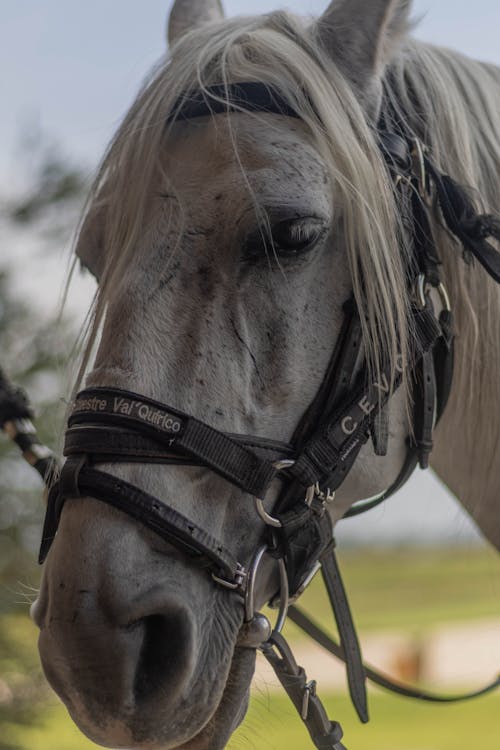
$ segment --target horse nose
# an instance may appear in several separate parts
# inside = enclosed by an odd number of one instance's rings
[[[119,535],[114,532],[106,517],[100,519],[99,534],[89,534],[81,518],[75,519],[78,502],[64,510],[62,520],[63,535],[56,537],[48,559],[38,602],[33,608],[33,616],[40,629],[39,648],[43,666],[49,681],[68,707],[80,711],[82,707],[88,716],[100,716],[104,725],[113,716],[133,715],[140,707],[141,714],[160,700],[164,711],[173,710],[189,689],[199,654],[197,634],[200,614],[192,602],[200,601],[207,592],[199,590],[203,580],[198,570],[189,570],[183,560],[173,551],[155,552],[134,525],[125,518]],[[194,591],[194,598],[186,597],[186,590]],[[72,541],[70,548],[67,541],[70,530]]]
[[[195,652],[194,629],[194,622],[191,615],[183,605],[172,604],[164,606],[163,612],[156,612],[143,617],[128,627],[139,630],[141,643],[136,662],[133,683],[133,691],[134,701],[138,706],[147,703],[159,693],[170,703],[175,703],[176,699],[180,698],[189,682],[195,665],[193,656]]]
[[[192,676],[196,658],[195,650],[195,625],[192,612],[182,603],[165,593],[160,607],[156,602],[157,596],[153,595],[148,607],[148,595],[142,596],[139,611],[135,613],[133,604],[129,609],[128,616],[124,621],[121,611],[110,612],[109,607],[102,608],[97,600],[87,594],[79,607],[69,606],[60,598],[52,598],[55,615],[48,609],[42,625],[39,642],[41,658],[48,680],[68,705],[76,702],[83,703],[89,713],[106,715],[123,714],[147,706],[160,695],[163,707],[174,706],[186,690]]]

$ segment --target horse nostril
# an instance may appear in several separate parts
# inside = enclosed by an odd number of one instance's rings
[[[143,628],[144,634],[137,665],[133,687],[135,700],[139,703],[147,700],[157,691],[175,693],[189,678],[192,669],[193,639],[192,634],[193,628],[187,613],[181,610],[173,613],[152,615],[145,617],[136,624]]]

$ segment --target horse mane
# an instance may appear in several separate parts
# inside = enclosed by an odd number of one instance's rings
[[[381,156],[374,126],[368,123],[352,87],[321,46],[310,22],[280,11],[263,16],[227,19],[186,33],[152,72],[110,144],[90,192],[78,243],[85,242],[87,225],[97,213],[104,216],[99,244],[107,249],[81,373],[87,363],[107,305],[122,280],[134,254],[139,253],[150,207],[157,197],[159,184],[165,192],[169,176],[161,173],[160,156],[168,141],[169,127],[165,124],[182,95],[193,89],[206,90],[211,84],[240,81],[259,81],[277,89],[309,128],[334,181],[338,216],[351,274],[354,294],[360,309],[367,360],[372,370],[379,371],[386,356],[394,366],[400,351],[406,359],[411,331],[404,267],[407,252],[403,222],[396,204],[392,182]],[[385,91],[404,121],[428,146],[439,167],[480,194],[490,212],[494,208],[500,171],[500,140],[497,123],[500,100],[500,74],[496,69],[409,39],[386,76]],[[487,283],[482,272],[461,262],[457,249],[444,230],[438,230],[446,281],[457,306],[457,321],[461,345],[470,350],[474,387],[491,390],[494,384],[484,382],[482,362],[496,356],[500,361],[500,297],[493,283]],[[470,378],[470,373],[461,372],[458,377]]]
[[[386,82],[386,94],[405,124],[429,147],[432,158],[440,169],[468,188],[480,212],[498,215],[500,206],[499,180],[500,170],[500,68],[473,60],[457,52],[410,40],[389,71]],[[500,448],[500,422],[493,415],[497,413],[500,393],[500,287],[468,256],[439,224],[436,228],[436,238],[443,264],[443,276],[451,297],[456,329],[456,360],[452,397],[446,413],[449,434],[461,435],[471,474],[470,486],[461,487],[461,500],[477,514],[496,474]]]

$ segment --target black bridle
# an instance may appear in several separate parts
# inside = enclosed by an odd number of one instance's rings
[[[64,502],[73,497],[92,497],[118,508],[157,533],[203,567],[217,584],[233,590],[244,599],[245,623],[237,645],[262,649],[301,714],[317,747],[342,750],[340,725],[328,719],[313,687],[297,664],[280,632],[288,610],[292,618],[320,642],[313,623],[289,603],[297,598],[316,570],[321,568],[338,626],[340,641],[337,654],[346,662],[351,697],[362,721],[368,720],[365,680],[367,675],[386,687],[427,700],[443,700],[423,692],[397,686],[363,665],[356,633],[336,560],[331,520],[326,508],[351,469],[362,447],[371,436],[377,454],[386,452],[385,406],[402,381],[403,373],[386,370],[370,381],[366,364],[362,364],[361,318],[353,298],[344,305],[344,321],[323,382],[288,444],[256,437],[224,433],[177,409],[144,396],[115,388],[88,388],[78,393],[69,419],[64,452],[67,457],[60,476],[50,490],[39,562],[43,562],[56,533]],[[436,218],[431,201],[436,202],[441,220],[496,281],[500,281],[500,260],[488,237],[500,238],[500,224],[490,216],[478,216],[463,189],[435,168],[420,141],[396,127],[381,123],[378,133],[379,145],[394,182],[400,204],[411,216],[412,255],[407,262],[408,291],[411,296],[411,352],[407,375],[412,379],[416,414],[404,464],[394,484],[377,501],[352,508],[346,516],[363,512],[392,494],[408,479],[418,462],[425,469],[432,446],[433,429],[445,409],[451,386],[453,367],[453,321],[448,297],[440,275],[440,260],[432,238],[431,222]],[[124,480],[96,468],[100,463],[133,462],[198,465],[212,470],[253,498],[266,540],[250,561],[237,559],[224,544],[168,505]],[[170,122],[230,112],[270,113],[298,117],[291,106],[275,91],[260,83],[240,83],[228,87],[218,86],[184,97],[173,109]],[[264,617],[253,609],[255,579],[266,550],[280,562],[279,622],[273,633]],[[281,490],[272,513],[265,511],[264,500],[274,480],[281,480]],[[436,313],[431,289],[437,289],[443,309]]]

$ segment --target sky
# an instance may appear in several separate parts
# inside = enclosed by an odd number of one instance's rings
[[[2,115],[0,119],[0,177],[16,179],[16,142],[21,128],[36,121],[48,133],[58,138],[72,158],[93,166],[100,155],[148,69],[164,53],[166,20],[170,4],[161,0],[64,0],[18,0],[0,3],[0,55]],[[493,0],[414,0],[414,16],[422,19],[416,34],[423,39],[453,47],[477,57],[500,63],[500,1]],[[226,12],[230,15],[267,11],[281,6],[279,0],[225,0]],[[319,15],[327,5],[319,0],[287,0],[285,7],[304,14]]]
[[[0,199],[6,197],[19,185],[23,168],[20,159],[19,140],[24,131],[36,127],[57,141],[70,162],[81,164],[91,173],[149,68],[165,51],[165,31],[169,3],[162,0],[42,0],[18,0],[0,3],[0,99],[2,106],[0,121]],[[366,520],[350,521],[341,534],[350,539],[403,539],[407,536],[473,539],[474,532],[470,523],[445,491],[429,473],[418,473],[398,496]],[[500,0],[414,0],[414,17],[422,19],[415,34],[421,39],[457,49],[469,55],[500,64]],[[48,261],[43,256],[35,238],[27,234],[13,243],[5,236],[0,245],[0,262],[10,262],[19,292],[30,296],[43,315],[54,309],[60,296],[66,263],[62,253]],[[327,5],[317,0],[268,3],[264,0],[225,0],[225,8],[228,15],[264,12],[284,6],[301,14],[319,15]],[[70,294],[69,307],[78,318],[89,304],[94,289],[92,280],[79,281]]]

